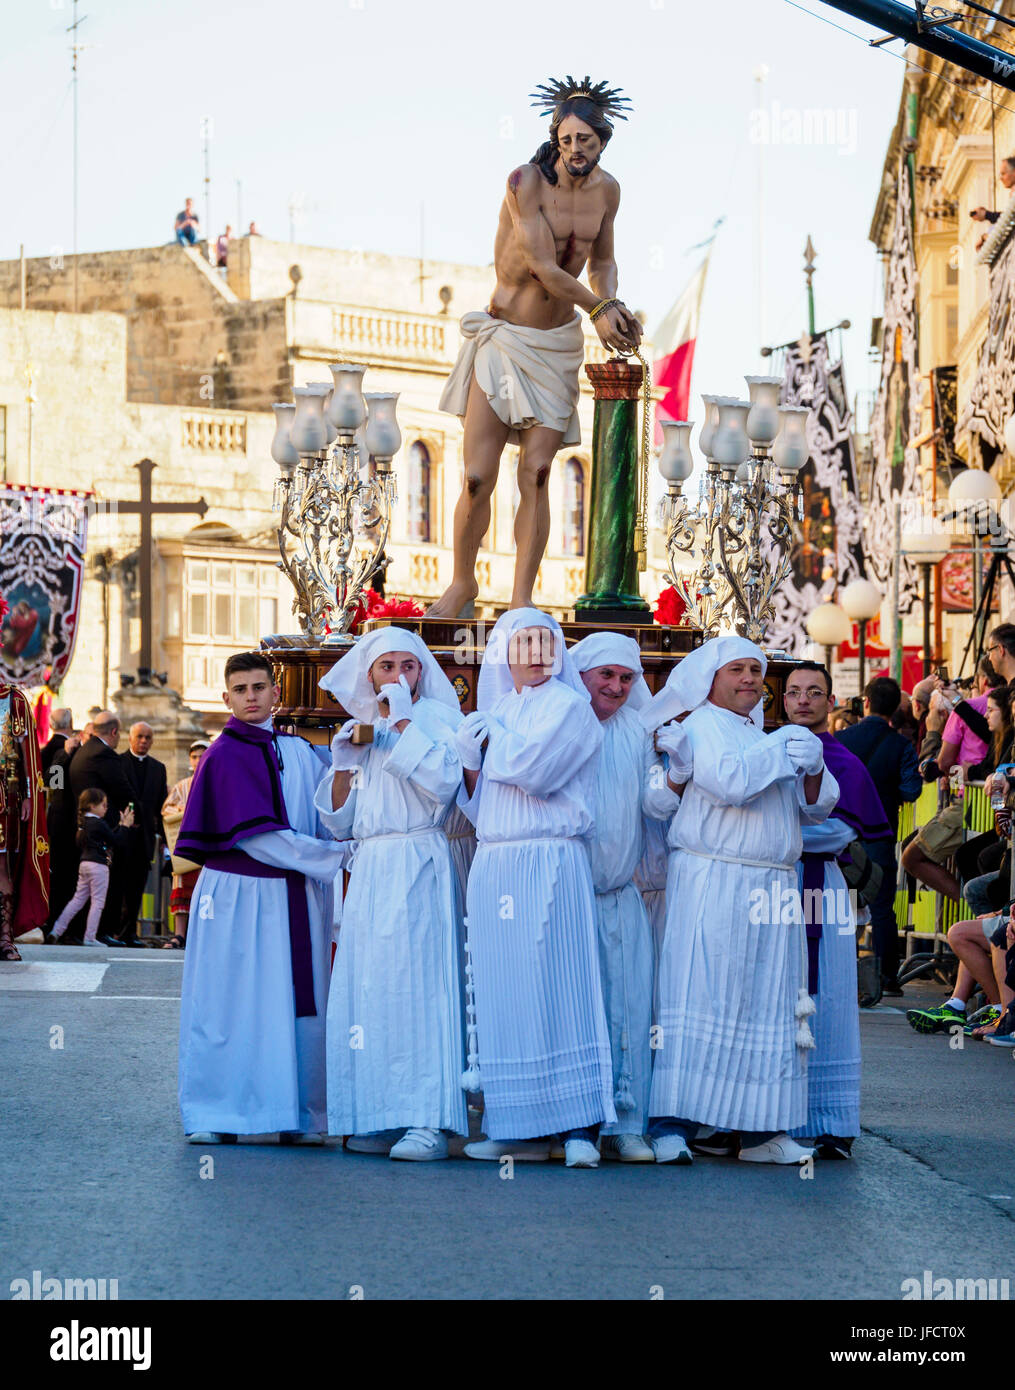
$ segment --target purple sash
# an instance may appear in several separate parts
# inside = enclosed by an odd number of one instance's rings
[[[306,896],[305,875],[294,870],[285,870],[264,864],[254,859],[238,847],[223,852],[209,854],[205,860],[205,867],[218,871],[256,878],[286,880],[292,977],[296,1017],[316,1016],[309,917]]]
[[[819,950],[823,927],[824,864],[836,858],[834,853],[806,852],[802,854],[803,872],[802,894],[807,943],[808,973],[808,993],[813,996],[818,993],[819,966]],[[812,920],[811,907],[816,909],[816,920]]]

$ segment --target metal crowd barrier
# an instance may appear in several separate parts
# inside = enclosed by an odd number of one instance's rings
[[[948,930],[954,922],[973,918],[976,914],[963,898],[955,902],[918,883],[911,899],[907,876],[901,865],[902,846],[910,835],[929,822],[952,799],[948,790],[940,791],[937,782],[926,783],[916,802],[902,804],[900,811],[897,844],[897,889],[895,901],[896,920],[906,942],[906,960],[915,954],[931,951],[946,944]],[[966,782],[963,799],[963,841],[993,829],[994,813],[982,782]],[[955,873],[954,859],[948,859],[945,866]]]

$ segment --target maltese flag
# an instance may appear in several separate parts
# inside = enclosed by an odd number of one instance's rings
[[[702,299],[709,258],[707,254],[694,273],[676,302],[662,321],[653,336],[658,354],[654,366],[655,385],[666,392],[657,405],[657,419],[683,421],[688,419],[692,367]]]

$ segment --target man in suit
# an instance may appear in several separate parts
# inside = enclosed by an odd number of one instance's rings
[[[135,798],[116,750],[120,736],[120,723],[116,714],[108,710],[99,710],[92,721],[92,735],[72,756],[68,769],[72,802],[76,816],[77,800],[83,790],[94,787],[103,791],[107,798],[106,820],[112,830],[118,828],[120,812]],[[111,870],[106,902],[100,922],[98,938],[108,944],[123,945],[117,938],[121,921],[123,892],[122,879],[115,858]]]
[[[891,727],[890,720],[902,701],[899,684],[891,677],[877,677],[869,681],[864,691],[864,718],[855,726],[841,730],[835,736],[867,767],[885,812],[893,837],[865,842],[867,853],[882,869],[884,875],[880,893],[870,906],[873,946],[880,968],[880,983],[875,992],[861,1000],[861,1006],[872,1007],[880,1001],[882,993],[897,996],[903,994],[897,978],[900,945],[894,904],[898,871],[895,850],[900,804],[917,800],[923,785],[915,750],[909,741]]]
[[[122,861],[122,909],[119,936],[124,945],[141,945],[137,933],[137,923],[144,890],[156,845],[156,835],[164,835],[160,812],[168,794],[166,766],[150,754],[154,736],[151,726],[139,721],[129,728],[129,749],[119,755],[126,778],[131,787],[131,799],[135,810],[135,818],[127,847],[117,855]]]
[[[71,710],[63,707],[53,708],[50,722],[51,736],[40,752],[40,763],[44,780],[56,756],[64,750],[67,739],[71,734],[73,721]]]

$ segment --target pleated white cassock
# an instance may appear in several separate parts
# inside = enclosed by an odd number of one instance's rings
[[[464,1061],[459,925],[463,911],[443,820],[461,784],[461,764],[453,741],[460,714],[425,696],[414,703],[412,721],[400,735],[385,718],[374,721],[374,739],[362,769],[362,780],[338,811],[331,812],[331,775],[320,784],[317,804],[323,820],[340,839],[351,834],[357,846],[351,866],[329,996],[327,1043],[329,1132],[348,1135],[417,1125],[467,1134],[466,1100],[461,1084]]]
[[[824,885],[815,1018],[810,1021],[816,1044],[808,1059],[808,1100],[806,1121],[793,1132],[795,1137],[826,1135],[854,1137],[860,1134],[860,1091],[861,1057],[859,1015],[857,999],[856,924],[848,889],[838,863],[833,859],[824,864]],[[839,854],[855,837],[857,831],[834,816],[819,826],[803,825],[803,847],[806,852]],[[798,866],[798,881],[802,890],[803,864]]]
[[[666,924],[666,887],[669,858],[668,837],[670,818],[659,820],[646,816],[643,820],[643,833],[644,847],[642,856],[635,868],[633,882],[640,892],[652,929],[655,954],[658,959]]]
[[[553,677],[542,684],[507,693],[492,706],[488,747],[476,792],[464,809],[475,818],[479,847],[469,877],[467,921],[475,985],[479,1061],[485,1105],[484,1130],[490,1139],[524,1139],[616,1120],[609,1039],[598,957],[595,902],[587,849],[583,840],[592,830],[595,795],[595,762],[601,740],[598,722],[586,698]]]
[[[817,803],[805,805],[802,777],[795,772],[782,740],[731,711],[706,702],[695,709],[683,724],[693,751],[693,772],[671,825],[666,927],[659,964],[657,988],[657,1022],[663,1030],[655,1053],[650,1109],[652,1116],[673,1116],[728,1129],[785,1131],[804,1122],[807,1101],[805,1052],[797,1044],[796,994],[805,984],[805,942],[795,871],[801,851],[801,821],[816,823],[827,817],[838,797],[838,785],[825,769]],[[796,917],[783,900],[795,895]]]
[[[313,803],[322,765],[315,752],[300,738],[279,736],[283,757],[282,790],[291,830],[266,832],[244,839],[239,847],[258,862],[305,873],[317,1016],[295,1017],[285,879],[256,879],[204,868],[195,885],[184,964],[180,1015],[179,1098],[185,1132],[270,1133],[278,1131],[323,1132],[326,1128],[325,1030],[329,975],[333,884],[345,852],[320,823]]]
[[[597,764],[595,790],[595,824],[588,843],[594,885],[604,997],[610,1035],[617,1121],[603,1128],[606,1133],[643,1133],[647,1123],[651,1072],[651,1035],[655,955],[651,926],[633,876],[643,850],[643,814],[658,801],[663,814],[672,814],[680,799],[665,786],[665,774],[653,778],[653,769],[662,774],[662,763],[654,751],[651,738],[633,709],[626,705],[599,724],[604,737]]]

